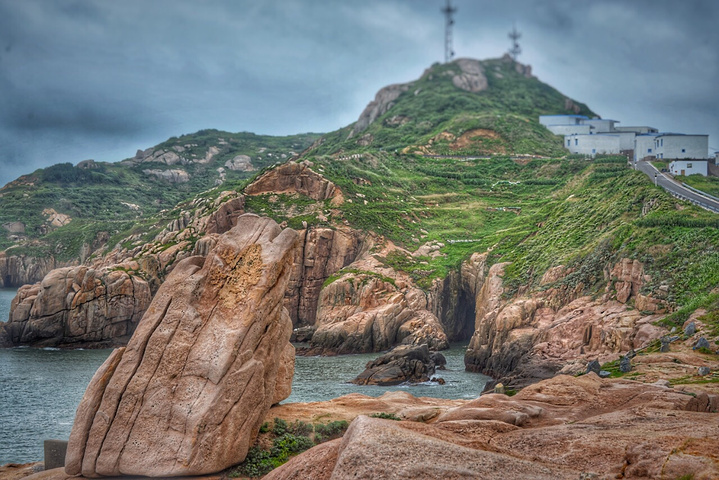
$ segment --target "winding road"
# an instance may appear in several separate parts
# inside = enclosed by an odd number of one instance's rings
[[[639,161],[635,163],[635,168],[649,176],[651,180],[674,196],[681,199],[689,201],[701,207],[719,214],[719,202],[699,194],[685,187],[657,170],[650,162],[644,161]]]

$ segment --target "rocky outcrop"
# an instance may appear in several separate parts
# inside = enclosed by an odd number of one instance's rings
[[[348,138],[351,138],[364,130],[378,118],[386,113],[394,104],[394,102],[399,96],[410,88],[410,84],[394,84],[385,87],[378,91],[374,100],[369,103],[360,115],[360,116],[353,126]]]
[[[405,283],[385,276],[392,269],[384,269],[371,257],[366,257],[347,268],[363,266],[369,270],[349,271],[325,287],[320,294],[315,332],[311,341],[314,353],[365,353],[386,350],[399,343],[414,345],[426,344],[433,350],[449,348],[447,338],[439,321],[427,308],[427,298],[424,292]]]
[[[346,228],[338,228],[313,227],[298,232],[301,239],[301,248],[297,250],[291,277],[285,299],[285,303],[295,326],[310,326],[315,324],[317,309],[320,293],[324,283],[329,277],[354,261],[358,256],[364,247],[366,234],[357,230]]]
[[[317,479],[423,478],[430,479],[463,478],[503,479],[510,478],[554,479],[647,478],[715,478],[719,476],[717,461],[719,416],[707,412],[719,399],[700,394],[695,397],[667,388],[620,380],[603,380],[592,373],[581,377],[561,376],[532,385],[512,397],[501,394],[486,395],[453,408],[437,408],[441,413],[427,421],[393,421],[359,416],[352,423],[342,439],[313,448],[291,460],[265,477],[269,480],[312,478]]]
[[[587,297],[577,297],[577,291],[568,292],[564,286],[552,287],[572,272],[561,266],[549,270],[542,278],[544,290],[511,299],[504,299],[503,277],[506,264],[496,264],[491,267],[476,298],[475,330],[465,356],[466,370],[481,372],[499,379],[505,386],[520,387],[554,375],[558,372],[579,373],[589,360],[597,359],[602,363],[617,358],[620,353],[640,348],[663,335],[664,329],[652,325],[659,317],[642,314],[640,310],[629,308],[624,302],[637,293],[642,269],[640,262],[623,261],[613,270],[607,290],[613,285],[617,286],[616,300],[609,294],[597,300]]]
[[[333,183],[311,169],[311,162],[306,161],[299,163],[291,161],[267,171],[244,189],[245,195],[257,195],[269,193],[283,194],[292,193],[297,193],[319,201],[331,199],[335,202],[342,202],[342,192]]]
[[[146,175],[153,176],[158,179],[170,183],[174,184],[185,183],[189,181],[190,177],[188,173],[184,170],[180,169],[169,169],[165,170],[155,169],[147,169],[142,171]]]
[[[79,406],[68,446],[66,473],[88,476],[142,475],[160,477],[203,474],[220,471],[243,460],[273,402],[277,400],[277,376],[292,328],[290,319],[282,304],[298,239],[296,232],[282,229],[272,220],[248,214],[240,217],[237,226],[220,237],[215,247],[206,258],[190,257],[179,263],[159,290],[126,348],[116,350],[94,376]]]
[[[247,172],[256,170],[251,161],[250,157],[246,155],[238,155],[225,162],[225,167],[231,170],[236,171],[243,171]]]
[[[244,213],[245,198],[232,191],[224,191],[214,200],[203,198],[195,199],[150,242],[143,242],[140,235],[128,238],[124,243],[136,241],[136,246],[128,249],[119,247],[99,258],[93,264],[94,268],[110,267],[136,260],[143,275],[150,285],[152,293],[156,292],[160,285],[178,262],[193,255],[206,256],[217,242],[218,234],[222,234],[236,225],[238,217]]]
[[[77,347],[118,345],[126,343],[150,303],[150,289],[146,281],[130,271],[115,269],[94,269],[83,266],[52,270],[40,283],[21,287],[12,302],[9,322],[3,324],[0,335],[5,345],[56,346]]]
[[[466,58],[461,58],[451,62],[460,68],[461,73],[453,76],[452,81],[456,87],[466,91],[475,93],[488,89],[488,82],[481,64],[478,60]]]
[[[406,345],[401,345],[367,363],[364,371],[350,382],[360,385],[397,385],[403,383],[419,383],[429,381],[431,376],[435,373],[435,364],[427,345],[414,346]]]

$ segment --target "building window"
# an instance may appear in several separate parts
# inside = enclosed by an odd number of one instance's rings
[[[648,148],[648,153],[652,153],[652,149],[650,148]]]
[[[692,163],[687,163],[687,169],[691,169],[693,165]]]
[[[684,152],[685,154],[686,150],[684,148],[681,150],[683,154]]]
[[[663,139],[661,139],[660,142],[660,146],[664,147],[663,146]]]
[[[596,153],[596,149],[592,149],[592,154],[595,154]]]
[[[575,146],[579,145],[578,144],[578,139],[575,138]]]
[[[571,144],[571,140],[568,139],[567,142],[567,146],[570,146]]]

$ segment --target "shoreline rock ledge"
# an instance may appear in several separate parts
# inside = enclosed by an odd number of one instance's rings
[[[160,288],[127,346],[114,351],[93,377],[78,408],[68,447],[65,470],[68,475],[81,474],[86,477],[132,475],[167,477],[209,474],[218,472],[244,459],[271,405],[287,397],[294,367],[290,338],[292,323],[283,304],[299,234],[290,229],[283,230],[271,219],[247,214],[240,217],[236,226],[221,236],[215,248],[206,257],[190,257],[179,263]]]

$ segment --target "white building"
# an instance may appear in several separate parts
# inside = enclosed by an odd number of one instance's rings
[[[583,121],[588,120],[588,117],[581,115],[543,115],[539,117],[539,122],[556,135],[589,134],[591,127],[583,124]]]
[[[582,124],[590,126],[590,134],[605,133],[611,133],[615,131],[615,124],[620,122],[615,120],[594,118],[595,119],[591,119],[583,120]]]
[[[621,135],[617,134],[598,133],[598,134],[569,135],[565,136],[564,146],[573,154],[591,155],[592,156],[599,154],[618,154],[622,151],[621,144]]]
[[[708,160],[674,160],[668,166],[669,172],[673,175],[679,175],[686,176],[696,174],[704,176],[708,175]]]
[[[663,133],[656,136],[654,140],[656,156],[659,159],[708,159],[708,135],[690,135],[670,133]]]
[[[656,157],[655,138],[659,135],[655,133],[647,133],[645,134],[640,134],[635,136],[634,157],[634,161],[638,161],[650,157]]]

